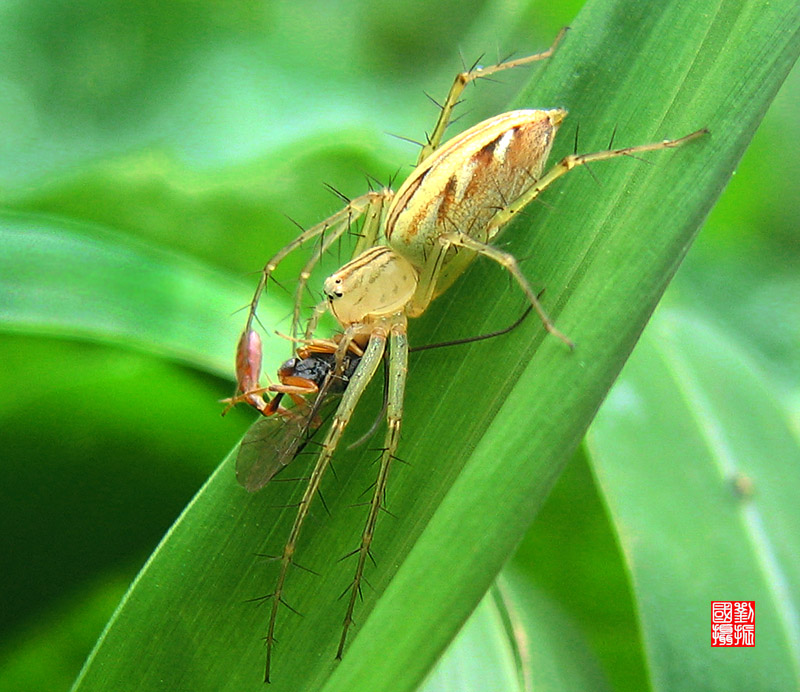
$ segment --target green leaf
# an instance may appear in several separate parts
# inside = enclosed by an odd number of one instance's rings
[[[496,600],[499,596],[494,588],[481,602],[423,685],[421,692],[443,692],[449,690],[477,691],[495,688],[511,691],[522,690],[524,682],[520,674],[513,637],[509,633],[504,611]]]
[[[648,680],[629,575],[623,560],[614,528],[590,467],[585,445],[582,445],[559,478],[522,542],[504,571],[524,581],[528,591],[542,596],[562,610],[567,621],[584,636],[612,690],[646,690]]]
[[[81,339],[116,344],[180,360],[208,372],[223,374],[230,373],[230,344],[236,340],[239,327],[232,311],[248,302],[247,289],[224,274],[196,262],[95,225],[28,214],[0,213],[0,242],[4,250],[0,258],[0,291],[5,298],[0,305],[0,326],[4,331]],[[277,320],[277,311],[269,315]]]
[[[600,487],[609,507],[631,575],[654,690],[795,690],[800,679],[800,565],[797,555],[800,515],[795,502],[800,492],[800,445],[790,429],[785,406],[749,354],[732,345],[730,337],[683,310],[669,310],[651,323],[590,430],[588,444]],[[714,600],[756,600],[756,648],[710,649],[710,602]],[[674,664],[676,658],[686,663],[680,672]]]
[[[381,520],[375,545],[377,567],[367,575],[374,591],[366,590],[343,662],[332,661],[344,607],[335,599],[349,584],[351,565],[335,561],[355,546],[363,511],[351,507],[371,482],[373,451],[340,454],[336,478],[323,487],[331,519],[316,505],[297,559],[326,578],[294,570],[285,598],[306,617],[280,614],[273,689],[414,690],[463,623],[526,530],[558,472],[573,451],[706,214],[721,191],[797,53],[800,10],[794,2],[720,4],[710,8],[670,2],[652,6],[621,0],[591,2],[576,20],[566,40],[517,106],[567,106],[572,123],[581,122],[581,149],[601,149],[616,125],[618,145],[635,144],[709,127],[713,135],[679,150],[648,155],[651,165],[625,159],[595,166],[599,189],[589,175],[572,174],[547,193],[526,222],[517,224],[505,237],[524,262],[525,273],[547,287],[546,306],[559,325],[579,346],[573,354],[531,322],[499,343],[472,344],[461,352],[437,352],[417,358],[410,368],[402,456],[410,465],[394,469],[388,504],[395,517]],[[264,631],[265,613],[244,601],[271,590],[270,569],[251,554],[279,551],[292,512],[275,508],[297,498],[297,488],[277,483],[260,495],[244,497],[228,460],[208,482],[141,573],[87,665],[76,689],[258,689],[262,652],[256,634]],[[496,268],[478,264],[411,329],[416,338],[429,342],[452,336],[453,326],[468,324],[470,334],[509,322],[520,300]],[[375,390],[362,405],[351,438],[368,428],[380,403]],[[555,157],[569,151],[572,131],[565,126]]]
[[[447,690],[466,692],[492,689],[515,690],[545,689],[570,691],[607,689],[590,648],[572,620],[551,600],[514,571],[508,571],[483,599],[445,653],[421,688],[419,692],[441,692]]]

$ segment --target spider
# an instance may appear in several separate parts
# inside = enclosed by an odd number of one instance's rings
[[[323,441],[279,561],[279,572],[273,592],[266,598],[272,602],[267,629],[265,681],[269,681],[277,617],[289,571],[309,508],[355,408],[387,353],[386,429],[379,466],[357,555],[357,561],[336,658],[343,654],[392,463],[400,438],[408,356],[407,319],[421,315],[435,298],[444,292],[479,254],[502,265],[516,281],[546,330],[572,348],[574,344],[552,324],[513,256],[491,244],[501,230],[548,186],[572,169],[588,163],[679,146],[706,133],[703,129],[678,139],[566,157],[545,172],[553,140],[567,112],[560,108],[545,110],[515,110],[487,119],[441,144],[453,110],[467,84],[505,70],[550,57],[564,34],[563,30],[546,52],[484,68],[474,66],[456,76],[427,143],[422,147],[415,169],[396,192],[386,188],[352,199],[344,209],[302,233],[265,264],[251,304],[238,356],[248,368],[246,343],[253,329],[258,301],[273,271],[288,254],[312,239],[319,239],[319,248],[301,270],[296,289],[291,333],[295,335],[300,318],[300,300],[317,260],[360,219],[364,220],[352,259],[323,282],[324,301],[316,307],[305,331],[305,340],[311,340],[321,315],[328,309],[343,330],[336,342],[326,342],[333,355],[334,376],[345,371],[355,352],[358,358]],[[240,397],[263,412],[267,405],[257,392],[257,374],[240,379]]]

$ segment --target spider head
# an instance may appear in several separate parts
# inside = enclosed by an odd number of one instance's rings
[[[402,312],[413,296],[418,282],[417,272],[409,262],[386,246],[376,246],[367,250],[326,279],[323,289],[332,313],[343,327],[356,323],[370,322],[382,317]]]

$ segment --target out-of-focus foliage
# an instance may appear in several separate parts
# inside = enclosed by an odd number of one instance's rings
[[[0,7],[0,190],[5,274],[0,275],[0,473],[0,533],[5,561],[0,606],[0,690],[67,689],[130,580],[199,485],[244,431],[249,417],[235,413],[220,421],[217,400],[231,392],[232,384],[221,377],[241,319],[232,315],[228,334],[215,334],[202,362],[185,345],[203,335],[203,314],[226,314],[246,301],[253,281],[248,275],[298,230],[285,215],[306,226],[335,210],[339,203],[323,182],[354,196],[366,188],[365,173],[383,180],[406,174],[416,148],[385,133],[419,138],[436,113],[422,90],[439,97],[448,86],[459,49],[467,62],[485,52],[484,61],[543,48],[576,13],[582,2],[365,2],[66,2],[16,0]],[[759,383],[787,414],[787,428],[800,436],[800,284],[800,73],[792,72],[726,191],[665,297],[667,306],[720,332],[758,369]],[[515,560],[511,584],[525,579],[537,588],[520,609],[538,608],[563,627],[582,660],[601,659],[581,669],[591,681],[600,666],[615,689],[641,689],[647,678],[628,581],[627,544],[612,528],[624,505],[612,506],[609,519],[584,455],[578,457]],[[149,326],[176,332],[166,347],[131,329],[125,306],[104,304],[102,293],[116,281],[138,301],[144,291],[154,301],[174,301],[175,322]],[[46,248],[52,265],[38,276],[27,275],[23,238],[39,251],[53,239],[37,231],[66,224],[92,239],[91,247],[54,244]],[[504,75],[501,84],[482,84],[470,94],[469,123],[492,114],[511,98],[526,75]],[[105,332],[59,319],[58,311],[68,300],[103,318]],[[536,546],[564,543],[564,566],[537,567]],[[84,296],[59,295],[59,284],[83,273],[95,290]],[[105,275],[91,259],[115,253],[117,272]],[[602,427],[588,454],[612,454]],[[563,609],[563,592],[577,594],[570,608]],[[607,600],[590,597],[592,583]],[[264,367],[271,373],[283,350]],[[597,584],[598,564],[608,581]]]

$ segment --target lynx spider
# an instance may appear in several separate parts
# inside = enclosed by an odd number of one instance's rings
[[[407,318],[421,315],[435,297],[443,293],[479,254],[502,265],[516,281],[547,330],[571,348],[573,343],[552,324],[512,255],[490,245],[502,229],[549,185],[575,167],[593,162],[679,146],[706,133],[703,129],[678,139],[566,157],[545,172],[544,168],[556,133],[567,113],[564,109],[510,111],[485,120],[442,144],[443,135],[463,90],[471,81],[550,57],[564,34],[563,30],[546,52],[484,68],[477,66],[456,76],[427,144],[422,147],[415,169],[395,193],[387,188],[354,198],[339,212],[305,231],[278,252],[264,267],[252,301],[238,352],[239,394],[230,401],[245,401],[264,413],[266,406],[246,346],[252,342],[258,301],[273,271],[286,256],[312,239],[320,238],[319,248],[302,269],[296,288],[292,335],[300,321],[300,301],[312,271],[321,256],[361,218],[364,224],[351,260],[324,281],[325,301],[316,307],[305,331],[305,341],[325,344],[341,364],[350,349],[357,348],[361,359],[345,390],[326,434],[279,561],[280,569],[274,591],[267,597],[271,605],[266,637],[267,646],[265,680],[269,682],[278,611],[299,536],[322,479],[355,408],[388,349],[387,427],[375,483],[357,557],[357,562],[336,657],[342,657],[391,466],[399,442],[408,357]],[[319,318],[328,308],[344,330],[337,342],[312,340]]]

